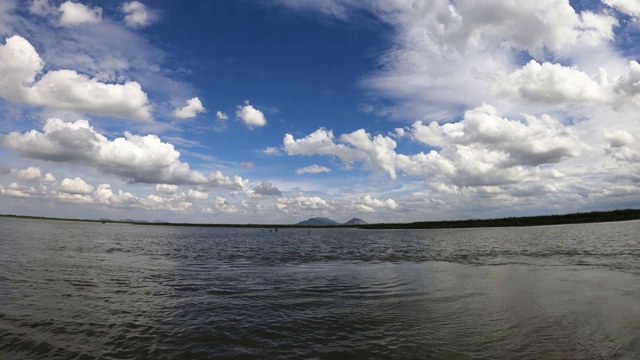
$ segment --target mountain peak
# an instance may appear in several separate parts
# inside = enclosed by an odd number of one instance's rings
[[[343,224],[346,225],[361,225],[368,224],[367,222],[359,218],[353,218],[350,220]]]
[[[298,223],[297,225],[310,225],[314,226],[323,225],[340,225],[340,223],[330,219],[322,217],[313,217],[309,219]]]
[[[363,220],[358,218],[354,218],[345,223],[342,224],[336,221],[323,217],[313,217],[309,219],[298,223],[297,225],[306,226],[323,226],[346,225],[357,225],[368,224]]]

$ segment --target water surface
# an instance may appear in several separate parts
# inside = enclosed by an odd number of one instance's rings
[[[638,221],[613,223],[513,228],[422,230],[286,229],[271,232],[267,229],[146,226],[0,218],[0,359],[332,359],[640,359],[640,249]]]

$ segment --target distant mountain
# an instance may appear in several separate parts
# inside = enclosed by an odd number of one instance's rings
[[[130,223],[147,223],[150,221],[144,220],[139,220],[127,218],[128,219],[120,220],[121,222]]]
[[[298,223],[297,225],[306,226],[324,226],[347,225],[361,225],[368,223],[363,220],[358,218],[354,218],[345,223],[342,224],[333,220],[327,218],[321,217],[314,217],[307,220]]]
[[[363,225],[368,224],[367,222],[361,219],[357,218],[352,218],[352,219],[343,224],[344,225]]]
[[[314,217],[307,220],[298,223],[297,225],[308,226],[319,226],[336,225],[340,225],[340,223],[330,219],[322,217]]]

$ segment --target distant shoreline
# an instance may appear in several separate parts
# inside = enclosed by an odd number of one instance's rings
[[[596,211],[585,213],[575,213],[559,215],[550,215],[485,219],[452,220],[442,221],[426,221],[406,223],[386,223],[351,225],[302,225],[280,224],[220,224],[152,222],[130,220],[86,219],[79,219],[0,214],[1,218],[13,218],[43,220],[70,221],[101,223],[165,226],[217,227],[256,228],[347,228],[370,229],[437,229],[460,228],[497,227],[514,227],[569,224],[592,223],[636,220],[640,219],[640,209],[623,209],[625,210],[601,211]]]

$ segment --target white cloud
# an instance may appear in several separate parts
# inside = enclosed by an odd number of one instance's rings
[[[254,165],[253,162],[240,162],[240,166],[244,167],[245,168],[249,169],[253,168]]]
[[[304,173],[315,174],[322,173],[331,171],[329,168],[315,164],[309,166],[297,169],[295,174],[306,174]]]
[[[222,132],[226,130],[228,117],[226,114],[220,111],[216,111],[216,118],[215,123],[213,129],[216,132]]]
[[[167,184],[156,184],[155,189],[155,191],[167,194],[174,194],[178,192],[178,187],[177,185]]]
[[[51,173],[46,173],[44,177],[40,180],[43,183],[54,183],[56,180],[55,176]]]
[[[238,212],[238,211],[237,207],[229,203],[228,202],[223,196],[216,196],[216,198],[214,204],[215,209],[220,212],[227,213],[234,213]]]
[[[267,147],[261,151],[262,154],[270,156],[279,155],[280,153],[280,149],[276,147]]]
[[[155,19],[155,13],[151,12],[144,4],[138,1],[125,2],[122,7],[122,11],[126,14],[124,20],[127,26],[134,28],[139,28],[147,26]]]
[[[348,208],[357,211],[371,213],[381,210],[391,210],[389,211],[397,210],[399,206],[395,200],[391,199],[382,200],[374,198],[368,194],[363,197],[352,201],[348,204]]]
[[[464,0],[453,2],[446,0],[421,0],[410,2],[399,0],[362,2],[351,0],[316,0],[302,1],[280,0],[287,6],[300,9],[311,9],[345,20],[359,11],[367,12],[390,24],[396,26],[403,36],[398,39],[418,40],[425,45],[454,46],[459,49],[467,49],[471,47],[497,45],[502,43],[517,49],[536,53],[545,48],[557,50],[565,46],[575,44],[584,33],[603,30],[583,25],[583,17],[588,11],[577,13],[568,0],[545,0],[533,2],[525,0],[514,0],[508,1],[490,0],[482,1]],[[629,3],[634,0],[604,0],[609,2]],[[609,18],[608,14],[593,14],[603,17]],[[420,51],[423,47],[415,49]]]
[[[86,195],[90,194],[94,191],[94,187],[86,183],[83,179],[77,177],[73,179],[67,178],[63,179],[59,187],[59,191],[71,194],[77,194]]]
[[[609,147],[620,147],[628,145],[633,143],[637,140],[633,135],[628,132],[624,130],[617,130],[611,132],[607,131],[605,134],[605,139],[607,140]]]
[[[333,132],[321,128],[302,139],[295,140],[291,134],[286,134],[283,140],[283,149],[289,155],[303,155],[307,156],[316,155],[328,155],[335,156],[341,159],[345,165],[350,166],[354,161],[363,162],[366,168],[372,170],[382,170],[386,172],[394,179],[396,178],[395,163],[396,154],[394,150],[396,147],[396,142],[391,138],[380,135],[371,136],[363,128],[352,133],[341,135],[339,139],[339,143],[334,142]]]
[[[617,130],[613,131],[607,131],[604,136],[608,146],[605,148],[605,152],[617,160],[632,163],[640,162],[640,146],[638,143],[637,138],[626,130]]]
[[[497,102],[490,95],[490,74],[521,66],[518,62],[523,52],[541,62],[560,58],[587,62],[593,57],[591,49],[603,58],[612,59],[619,58],[619,54],[610,48],[618,21],[605,11],[596,13],[588,11],[576,12],[568,0],[546,0],[540,1],[518,0],[505,1],[497,0],[478,1],[420,0],[407,2],[402,0],[377,0],[366,2],[350,0],[310,0],[299,2],[280,0],[285,6],[305,10],[311,9],[347,21],[364,13],[390,25],[394,29],[393,44],[379,60],[380,70],[372,72],[362,78],[362,84],[382,100],[380,105],[374,100],[361,108],[377,115],[405,119],[421,118],[427,114],[434,120],[447,121],[457,117],[461,108],[473,108],[484,102]]]
[[[107,84],[78,73],[72,70],[53,70],[46,72],[39,80],[35,80],[44,67],[44,62],[30,43],[25,39],[19,36],[12,36],[6,40],[6,45],[0,45],[0,96],[11,101],[25,103],[30,105],[119,117],[141,120],[149,120],[151,107],[148,103],[147,95],[143,92],[139,83],[132,81],[121,84]]]
[[[200,190],[196,189],[189,189],[187,196],[188,197],[192,199],[199,200],[203,200],[208,198],[209,196],[209,194],[205,191]]]
[[[187,101],[187,105],[183,107],[175,109],[173,112],[173,116],[179,118],[185,119],[187,118],[191,118],[195,117],[198,113],[204,112],[206,110],[197,96],[193,98]]]
[[[634,60],[629,62],[629,64],[626,69],[625,73],[618,77],[613,85],[613,90],[619,95],[629,99],[629,101],[636,105],[640,105],[640,64]]]
[[[637,35],[637,20],[621,15],[640,16],[635,0],[602,0],[610,7],[589,3],[590,11],[580,11],[569,0],[511,1],[438,0],[278,0],[297,10],[313,10],[357,25],[359,15],[385,23],[385,39],[393,43],[378,60],[376,67],[359,78],[371,103],[361,104],[360,109],[413,124],[388,133],[376,126],[338,135],[322,127],[307,136],[286,135],[282,147],[268,147],[256,155],[329,156],[340,160],[346,169],[360,168],[377,172],[364,177],[345,173],[331,178],[330,184],[303,177],[291,182],[279,177],[279,187],[314,192],[287,197],[269,182],[258,184],[216,171],[207,174],[192,170],[184,156],[223,166],[251,168],[249,163],[188,152],[192,148],[206,149],[193,140],[180,142],[139,131],[165,131],[182,123],[142,123],[120,137],[111,135],[130,125],[96,120],[108,132],[99,133],[86,122],[66,123],[48,119],[45,127],[0,134],[0,145],[26,158],[73,163],[59,168],[70,181],[77,175],[92,182],[84,173],[69,175],[80,165],[126,181],[125,190],[112,190],[109,184],[100,184],[89,194],[58,192],[60,184],[40,160],[34,163],[44,170],[8,157],[14,172],[0,167],[0,173],[11,179],[0,186],[0,193],[18,198],[4,201],[42,206],[37,197],[105,208],[237,215],[217,219],[237,219],[241,216],[278,221],[303,214],[333,217],[360,212],[378,220],[449,217],[494,216],[529,211],[570,211],[624,204],[638,205],[640,198],[640,128],[636,114],[640,104],[640,70],[633,47],[620,48]],[[159,104],[192,97],[193,90],[187,85],[174,89],[173,69],[162,69],[163,59],[172,58],[129,28],[149,25],[151,11],[140,2],[127,0],[105,8],[103,23],[74,29],[56,27],[65,15],[54,7],[66,0],[0,1],[0,34],[38,34],[37,47],[44,47],[40,54],[25,39],[0,44],[0,97],[10,101],[44,108],[46,116],[68,117],[63,111],[151,120],[151,106],[145,93],[128,85],[127,79],[139,80]],[[266,125],[265,113],[245,102],[231,114],[252,128]],[[218,110],[211,127],[187,133],[224,130],[229,116]],[[291,170],[299,174],[329,172],[329,168],[316,165]],[[189,118],[199,113],[189,102],[175,112]],[[153,194],[138,194],[139,182],[155,185]],[[79,6],[97,20],[95,3]],[[282,122],[294,134],[299,134],[300,127]],[[85,21],[69,12],[73,25]],[[115,21],[108,19],[107,11],[118,11]],[[221,186],[228,199],[209,187]],[[181,155],[171,143],[186,150]],[[261,165],[251,171],[257,173],[265,169]],[[7,103],[9,110],[21,108]]]
[[[132,193],[120,190],[116,193],[111,189],[111,185],[107,184],[100,184],[90,196],[91,201],[100,204],[109,205],[113,207],[130,208],[141,208],[147,210],[159,210],[163,209],[168,210],[181,211],[183,207],[175,207],[173,206],[162,198],[151,194],[146,197],[148,198],[141,198],[134,195]]]
[[[28,168],[21,170],[17,170],[16,168],[15,174],[17,177],[23,180],[27,180],[31,181],[38,180],[41,176],[41,171],[39,168],[35,167],[28,167]]]
[[[36,192],[34,188],[29,188],[25,186],[18,185],[15,181],[6,188],[2,188],[0,185],[0,193],[15,197],[28,198],[32,196],[32,194]]]
[[[253,188],[253,192],[257,195],[264,196],[282,196],[281,192],[278,188],[273,186],[269,181],[265,180],[263,180],[261,184]]]
[[[223,175],[220,171],[215,171],[208,174],[207,177],[208,183],[213,186],[225,187],[229,189],[236,190],[240,190],[244,189],[248,185],[248,181],[237,175],[232,179],[228,177]]]
[[[33,14],[40,16],[47,16],[53,14],[58,10],[54,8],[53,8],[49,1],[50,0],[33,0],[30,6],[29,7],[29,11]]]
[[[422,152],[409,155],[396,153],[396,141],[386,136],[369,134],[362,129],[349,134],[343,134],[337,140],[331,131],[320,129],[301,139],[295,139],[288,133],[282,141],[284,150],[288,155],[326,155],[338,157],[348,167],[357,162],[363,163],[365,169],[385,171],[392,179],[396,179],[398,170],[408,176],[444,180],[463,186],[483,186],[513,183],[536,177],[538,165],[557,163],[570,158],[576,157],[589,148],[578,139],[574,130],[546,115],[538,117],[523,115],[525,122],[500,117],[495,108],[489,105],[484,105],[468,111],[460,122],[440,125],[436,122],[426,125],[417,120],[411,127],[395,133],[402,134],[431,148],[440,148],[440,152],[432,149],[426,154]]]
[[[330,205],[323,199],[317,196],[310,196],[298,195],[294,197],[280,197],[276,199],[275,205],[277,209],[288,214],[294,213],[309,212],[317,213],[316,212],[330,209]]]
[[[217,120],[224,121],[228,120],[228,116],[224,113],[220,111],[218,111],[217,110],[216,115]]]
[[[261,127],[266,125],[267,120],[263,113],[259,110],[255,108],[247,102],[243,105],[238,105],[237,107],[236,116],[242,120],[245,124],[245,125],[251,129],[255,127]]]
[[[496,85],[499,93],[516,98],[521,98],[529,101],[546,103],[561,104],[576,102],[605,102],[610,101],[609,95],[598,82],[574,67],[566,67],[559,64],[553,64],[546,62],[541,64],[532,59],[528,64],[510,74]],[[606,81],[606,76],[600,81]]]
[[[606,4],[616,9],[617,10],[627,14],[634,17],[640,17],[640,3],[636,0],[601,0]]]
[[[578,140],[574,130],[563,125],[558,121],[546,115],[539,117],[524,115],[525,122],[518,121],[500,117],[495,107],[486,104],[467,111],[460,122],[441,125],[433,122],[427,126],[419,121],[414,123],[410,130],[411,136],[416,140],[426,145],[440,147],[449,151],[460,152],[464,147],[472,150],[487,151],[501,158],[495,160],[502,166],[522,165],[535,166],[547,163],[555,163],[566,157],[574,157],[580,154],[584,148],[583,144]]]
[[[612,78],[605,69],[600,68],[597,74],[590,76],[576,68],[546,62],[541,64],[532,59],[528,64],[507,75],[498,76],[495,80],[494,87],[499,95],[539,103],[562,105],[577,104],[603,104],[612,106],[616,109],[620,109],[626,106],[640,106],[640,87],[638,83],[640,79],[640,64],[632,59],[629,63],[623,73]]]
[[[102,19],[102,8],[98,7],[90,8],[82,4],[69,1],[66,1],[60,5],[58,10],[61,15],[59,20],[59,24],[65,27],[69,27],[87,23],[99,23]]]
[[[93,129],[86,120],[78,120],[74,122],[65,122],[59,119],[48,119],[41,132],[34,130],[24,133],[13,132],[5,135],[0,135],[0,145],[27,157],[51,161],[76,163],[93,167],[104,173],[117,175],[134,182],[165,184],[204,184],[212,186],[223,186],[232,189],[241,189],[244,183],[242,178],[229,178],[218,171],[205,175],[197,171],[191,170],[188,163],[180,161],[180,154],[172,144],[163,142],[157,135],[140,136],[125,132],[124,136],[110,140]]]

